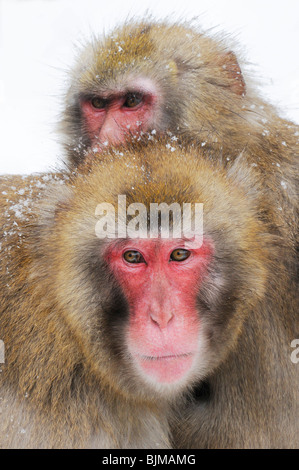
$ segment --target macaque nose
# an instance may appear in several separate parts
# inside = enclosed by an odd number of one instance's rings
[[[106,142],[111,145],[116,145],[122,143],[124,140],[124,135],[125,133],[123,129],[119,123],[112,117],[108,115],[105,120],[100,131],[99,135],[99,139],[101,143],[105,143]]]
[[[154,311],[152,310],[150,314],[151,321],[157,326],[161,329],[163,329],[167,327],[173,318],[173,316],[172,312],[168,310],[166,311]]]

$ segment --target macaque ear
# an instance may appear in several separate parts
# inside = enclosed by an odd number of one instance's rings
[[[234,53],[230,51],[230,52],[223,54],[219,59],[219,63],[226,72],[231,80],[230,88],[232,92],[238,95],[246,95],[246,86],[244,78],[240,67],[236,57]]]

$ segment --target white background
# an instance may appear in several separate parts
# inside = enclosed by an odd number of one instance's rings
[[[27,173],[52,169],[57,166],[62,153],[54,129],[59,116],[61,97],[65,87],[66,71],[73,62],[76,46],[83,42],[93,33],[108,31],[127,17],[142,16],[147,10],[159,19],[173,14],[174,19],[189,19],[198,15],[198,21],[205,29],[212,27],[231,34],[241,46],[248,61],[254,65],[256,75],[263,80],[263,94],[273,103],[280,106],[281,114],[299,123],[299,0],[166,0],[0,0],[0,173]]]

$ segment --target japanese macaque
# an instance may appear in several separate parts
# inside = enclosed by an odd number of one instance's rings
[[[145,21],[140,23],[129,22],[106,37],[95,39],[82,50],[72,71],[61,126],[63,142],[72,165],[83,161],[89,148],[95,146],[100,148],[109,144],[116,145],[143,132],[171,132],[176,136],[187,136],[203,147],[203,152],[208,152],[210,148],[218,149],[223,157],[235,158],[245,149],[256,159],[255,163],[263,162],[264,154],[271,152],[274,164],[293,154],[295,146],[298,142],[298,127],[278,117],[275,109],[262,101],[250,79],[246,79],[235,55],[228,46],[227,40],[220,40],[201,33],[187,25]]]
[[[126,24],[101,40],[94,40],[83,49],[71,74],[69,88],[66,99],[61,128],[64,143],[70,162],[76,165],[84,159],[89,148],[96,147],[100,150],[103,146],[120,144],[144,132],[171,132],[176,136],[186,135],[208,147],[214,145],[224,151],[233,146],[234,152],[239,153],[254,137],[248,139],[248,133],[253,132],[259,135],[265,127],[261,120],[263,113],[258,105],[255,114],[252,104],[256,98],[248,94],[243,76],[235,55],[221,43],[192,29],[187,25],[145,22],[135,24],[133,22]]]
[[[162,142],[139,143],[93,155],[74,174],[33,177],[2,177],[0,195],[3,232],[1,243],[0,336],[5,346],[5,363],[2,367],[0,395],[1,400],[0,441],[2,447],[67,448],[267,447],[298,447],[298,366],[291,361],[291,342],[299,331],[296,294],[292,229],[285,233],[282,218],[262,180],[241,154],[230,167],[224,168],[219,158],[204,158],[201,150]],[[152,204],[164,204],[169,208],[168,218],[160,214],[152,222]],[[203,224],[195,225],[195,204],[203,208]],[[201,384],[196,403],[190,400],[195,384]],[[164,233],[165,219],[170,222],[170,233]],[[175,216],[177,206],[182,210],[182,218]]]

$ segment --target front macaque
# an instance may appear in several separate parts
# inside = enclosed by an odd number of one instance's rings
[[[298,373],[289,356],[289,346],[299,328],[294,299],[296,294],[292,252],[271,195],[263,188],[263,182],[242,155],[229,169],[220,166],[218,157],[208,160],[197,149],[170,145],[166,139],[92,155],[77,173],[35,177],[2,176],[0,194],[2,231],[1,252],[0,337],[5,346],[5,363],[2,368],[0,393],[1,403],[0,441],[3,448],[84,448],[251,447],[298,447]],[[176,213],[170,210],[168,218],[140,218],[136,204],[142,204],[150,217],[152,204],[164,204],[181,209],[187,230],[179,233],[180,223]],[[198,383],[208,385],[205,400],[188,406],[188,393]],[[203,219],[198,231],[192,232],[190,222],[196,207],[203,207]],[[125,202],[126,221],[121,218],[119,204]],[[169,235],[165,237],[164,222],[169,222]],[[101,212],[104,203],[114,211]],[[106,223],[101,225],[101,217],[106,217]]]

